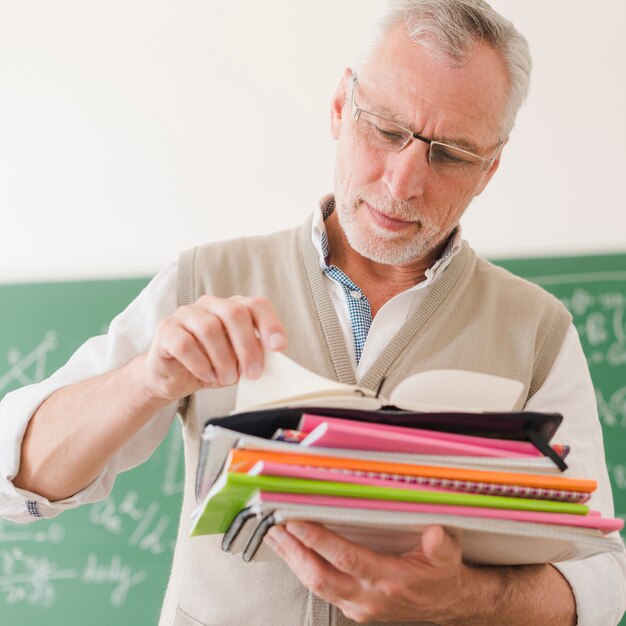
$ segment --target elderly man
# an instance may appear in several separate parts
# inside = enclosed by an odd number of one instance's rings
[[[238,376],[257,378],[263,369],[262,347],[284,351],[320,374],[375,388],[383,378],[385,394],[410,373],[436,367],[453,367],[503,375],[525,383],[524,406],[564,413],[563,439],[572,444],[571,471],[599,480],[595,506],[611,515],[612,505],[592,387],[578,340],[566,310],[547,293],[480,260],[461,238],[459,221],[473,197],[481,192],[495,173],[517,111],[526,94],[530,62],[525,40],[482,0],[406,0],[389,4],[356,68],[346,70],[331,103],[331,131],[337,143],[335,190],[302,228],[270,236],[207,245],[183,254],[176,266],[166,268],[113,324],[107,336],[91,340],[50,380],[8,396],[2,406],[3,437],[12,437],[16,453],[2,467],[5,515],[19,521],[55,515],[63,509],[107,496],[116,473],[145,459],[164,436],[177,409],[181,411],[186,448],[187,480],[174,564],[160,623],[165,624],[336,624],[388,622],[454,624],[598,624],[617,624],[623,612],[625,559],[603,554],[578,563],[509,567],[475,567],[463,563],[458,544],[437,525],[426,530],[420,548],[399,557],[376,554],[306,521],[273,529],[266,540],[284,561],[248,564],[221,554],[217,537],[189,538],[189,513],[195,505],[192,482],[203,419],[231,411]]]

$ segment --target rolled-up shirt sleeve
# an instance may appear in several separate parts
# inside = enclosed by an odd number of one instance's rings
[[[116,475],[145,461],[165,437],[176,413],[177,403],[172,403],[159,412],[116,453],[94,481],[75,495],[53,503],[40,495],[16,488],[12,481],[19,469],[22,441],[30,419],[40,405],[58,389],[104,373],[121,366],[148,350],[158,323],[176,310],[176,264],[170,264],[160,272],[126,309],[113,320],[106,335],[91,338],[77,350],[66,364],[42,382],[24,387],[6,395],[0,403],[0,518],[18,522],[29,522],[39,518],[52,518],[67,509],[106,498],[112,490]],[[92,417],[76,415],[76,419],[83,419],[87,422]]]
[[[555,437],[556,442],[571,445],[571,452],[567,459],[568,467],[567,476],[596,479],[598,486],[588,503],[591,509],[599,510],[606,517],[614,517],[613,499],[605,459],[602,430],[598,416],[594,389],[585,358],[576,330],[571,326],[555,363],[548,377],[542,386],[528,402],[524,409],[563,413],[564,419]],[[606,553],[580,560],[553,564],[567,580],[573,592],[577,607],[577,623],[581,626],[610,626],[618,624],[626,608],[626,550],[619,553]]]

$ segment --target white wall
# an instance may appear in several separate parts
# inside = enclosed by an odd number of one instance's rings
[[[328,103],[344,67],[350,64],[377,0],[258,1],[252,0],[100,0],[0,0],[0,282],[153,274],[185,248],[203,241],[269,231],[301,222],[321,195],[331,188],[334,145],[328,135]],[[626,21],[626,4],[620,0],[493,0],[493,5],[516,23],[530,41],[535,63],[532,93],[505,152],[501,170],[464,219],[465,234],[481,253],[497,257],[626,250],[626,214],[622,190],[626,176],[626,41],[621,31]]]

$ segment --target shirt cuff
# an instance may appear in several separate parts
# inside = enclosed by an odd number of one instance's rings
[[[89,502],[93,502],[104,499],[111,493],[120,464],[119,453],[114,456],[96,479],[82,490],[71,496],[57,501],[51,501],[41,495],[14,486],[10,479],[2,477],[3,487],[0,497],[0,518],[19,523],[29,523],[43,518],[51,519],[63,512]]]
[[[53,518],[63,511],[76,507],[84,503],[106,498],[111,491],[120,465],[120,452],[116,454],[93,482],[69,498],[53,502],[38,494],[16,487],[12,482],[19,470],[22,441],[32,415],[43,402],[59,388],[64,386],[64,382],[50,380],[8,393],[3,400],[0,410],[0,421],[2,425],[2,431],[0,435],[0,517],[14,522],[27,523],[42,518]]]
[[[578,626],[613,626],[618,625],[626,609],[626,587],[624,581],[626,566],[626,554],[615,555],[606,553],[579,560],[556,563],[552,564],[565,578],[572,589],[576,602]]]

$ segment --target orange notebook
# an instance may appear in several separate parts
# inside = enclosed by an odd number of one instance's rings
[[[489,483],[504,485],[516,485],[547,489],[592,493],[598,485],[594,480],[570,478],[565,477],[484,470],[419,465],[382,461],[367,460],[352,458],[322,456],[308,453],[302,454],[298,452],[288,453],[258,449],[233,449],[230,453],[230,471],[248,472],[257,461],[267,461],[320,468],[327,468],[351,470],[381,474],[398,474],[403,475]]]

